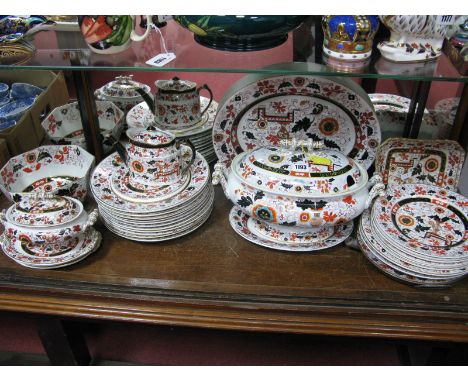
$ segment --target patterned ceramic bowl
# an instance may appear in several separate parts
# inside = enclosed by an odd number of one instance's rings
[[[81,118],[77,102],[73,102],[56,108],[47,116],[42,123],[43,128],[52,142],[52,143],[64,145],[69,144],[76,145],[85,148],[86,146]],[[103,141],[104,151],[106,153],[110,151],[119,138],[122,130],[123,125],[124,113],[116,105],[109,101],[96,101],[97,112]]]
[[[44,91],[42,88],[26,83],[13,83],[11,87],[10,95],[12,99],[34,98],[38,96]]]
[[[7,198],[16,202],[21,201],[23,197],[29,197],[34,193],[40,192],[71,196],[83,201],[87,192],[87,180],[95,161],[94,157],[82,148],[72,145],[59,146],[43,146],[11,158],[0,172],[0,188]]]
[[[35,97],[33,98],[25,98],[11,101],[0,107],[0,121],[10,121],[8,120],[18,121],[27,110],[33,105],[35,101]]]
[[[77,245],[79,240],[96,221],[98,216],[97,209],[88,215],[80,201],[72,198],[48,194],[36,194],[23,199],[0,214],[0,220],[4,227],[6,236],[9,240],[20,240],[25,250],[33,246],[37,254],[37,248],[43,247],[49,249],[51,245],[56,250],[51,252],[56,255]]]
[[[0,83],[0,100],[4,99],[4,98],[8,97],[9,92],[9,88],[8,84],[4,83]]]

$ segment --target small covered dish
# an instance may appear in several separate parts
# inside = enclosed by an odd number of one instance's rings
[[[3,211],[0,215],[1,222],[4,226],[6,237],[10,240],[19,240],[27,246],[34,246],[36,254],[41,252],[36,250],[42,246],[46,247],[50,250],[51,244],[59,252],[73,248],[77,244],[79,240],[96,221],[98,216],[97,209],[89,214],[85,211],[81,202],[75,199],[67,197],[48,194],[34,194],[33,196],[25,198],[9,207],[7,211]]]
[[[133,75],[121,75],[123,76],[118,76],[113,80],[95,91],[95,97],[101,101],[110,101],[126,113],[132,108],[143,101],[142,96],[138,93],[136,89],[140,89],[149,95],[151,92],[150,86],[133,80]]]
[[[275,231],[284,234],[293,227],[297,227],[296,233],[315,235],[319,230],[321,240],[328,235],[323,233],[324,227],[331,227],[348,222],[361,214],[370,202],[372,197],[384,185],[376,185],[375,191],[369,193],[368,188],[375,181],[369,182],[366,169],[352,159],[338,151],[321,148],[321,142],[310,142],[290,140],[279,146],[262,147],[239,154],[232,162],[229,169],[217,162],[213,176],[213,184],[221,183],[227,197],[248,215],[264,223]],[[333,229],[328,229],[329,236],[333,234]]]

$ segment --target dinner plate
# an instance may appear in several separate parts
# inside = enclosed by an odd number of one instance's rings
[[[109,156],[97,165],[90,179],[90,187],[92,192],[98,203],[103,205],[110,209],[122,212],[131,212],[135,214],[146,214],[154,212],[159,212],[171,209],[186,203],[197,196],[205,187],[208,182],[210,177],[208,164],[201,154],[197,153],[194,163],[190,167],[190,171],[192,175],[189,185],[180,193],[168,199],[153,203],[136,203],[121,199],[112,190],[111,183],[111,177],[113,173],[123,170],[128,170],[118,154],[114,153]]]
[[[376,256],[372,249],[364,242],[360,233],[358,232],[357,238],[362,252],[367,259],[375,266],[381,271],[392,278],[402,282],[417,286],[426,287],[442,287],[450,285],[458,279],[449,280],[441,279],[430,279],[414,276],[397,270],[383,262],[380,258]]]
[[[196,124],[192,126],[179,129],[169,129],[164,126],[160,126],[154,121],[154,117],[146,102],[142,102],[132,108],[127,114],[126,121],[129,128],[146,128],[152,125],[156,125],[162,130],[171,132],[177,137],[189,137],[198,135],[206,132],[211,131],[218,106],[217,102],[213,100],[210,106],[202,118],[202,120]],[[207,97],[200,96],[201,110],[205,108],[209,101]]]
[[[231,210],[229,216],[229,221],[235,232],[245,239],[255,244],[269,248],[274,249],[287,251],[302,252],[321,250],[335,246],[344,241],[352,233],[353,227],[353,223],[351,222],[340,225],[335,234],[327,239],[322,241],[306,243],[292,242],[287,242],[283,243],[265,239],[254,234],[249,227],[249,219],[253,219],[249,215],[245,214],[242,210],[235,206]]]
[[[400,242],[410,246],[414,250],[428,257],[451,258],[462,260],[468,260],[468,200],[461,195],[439,187],[420,184],[407,184],[403,185],[394,185],[387,188],[385,196],[377,198],[372,209],[372,215],[379,230],[393,242]]]
[[[398,250],[393,246],[385,244],[380,236],[377,235],[369,226],[369,212],[367,211],[362,215],[361,222],[361,229],[363,233],[362,238],[373,251],[375,255],[388,265],[399,271],[418,277],[437,279],[457,278],[461,277],[467,273],[466,267],[450,269],[448,268],[450,267],[440,268],[433,267],[430,263],[424,266],[417,265],[411,260],[413,259],[411,255],[404,255],[404,250]]]
[[[81,260],[82,259],[98,248],[101,240],[101,234],[93,228],[90,228],[89,233],[80,239],[79,245],[59,256],[46,257],[34,256],[24,249],[23,244],[20,240],[9,240],[6,236],[2,235],[2,251],[9,257],[22,265],[37,268],[53,268],[66,266]]]

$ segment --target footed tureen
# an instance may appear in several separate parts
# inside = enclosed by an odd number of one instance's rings
[[[232,162],[229,169],[221,163],[216,163],[213,175],[213,184],[221,183],[227,197],[249,216],[265,224],[268,228],[264,232],[281,232],[286,237],[293,227],[294,232],[317,237],[323,240],[332,235],[334,226],[348,222],[361,214],[369,205],[373,197],[383,190],[384,186],[380,183],[375,184],[370,193],[368,189],[377,179],[369,181],[366,169],[352,159],[338,151],[322,148],[322,143],[290,140],[278,147],[261,147],[238,155]]]

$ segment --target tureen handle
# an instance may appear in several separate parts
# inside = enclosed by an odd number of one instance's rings
[[[2,225],[7,222],[6,215],[6,211],[5,209],[0,212],[0,222]]]
[[[83,231],[85,231],[92,227],[96,222],[99,216],[99,214],[97,209],[94,209],[89,215],[87,220],[84,226],[83,227]]]
[[[179,146],[180,148],[180,144],[184,144],[190,147],[192,153],[190,162],[187,164],[185,168],[182,168],[181,174],[183,175],[191,166],[195,160],[196,156],[196,149],[192,143],[189,139],[185,139],[177,141],[177,143]]]
[[[217,162],[214,166],[214,171],[212,175],[212,184],[215,185],[221,184],[221,185],[226,196],[229,197],[228,194],[227,173],[227,169],[225,165],[220,162]]]
[[[378,183],[374,185],[370,191],[365,203],[365,209],[368,209],[372,204],[374,199],[379,196],[384,197],[386,193],[385,192],[385,185],[382,183]]]
[[[200,116],[203,116],[206,111],[207,111],[211,104],[213,99],[213,94],[211,90],[206,83],[197,89],[197,93],[198,93],[202,90],[207,90],[210,96],[210,98],[208,103],[205,108],[201,113]]]
[[[376,173],[369,179],[368,184],[368,188],[369,188],[374,185],[379,183],[383,183],[383,179],[381,175],[378,173]]]

